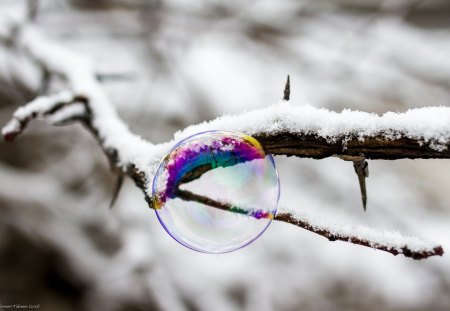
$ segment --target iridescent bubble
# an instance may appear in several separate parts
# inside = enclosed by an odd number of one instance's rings
[[[258,141],[250,136],[240,133],[221,131],[210,131],[197,134],[181,141],[164,157],[153,180],[153,201],[157,216],[166,231],[177,241],[187,247],[197,251],[209,253],[223,253],[233,251],[251,243],[263,233],[271,222],[276,212],[279,195],[279,185],[278,176],[274,161],[270,154],[266,154]]]

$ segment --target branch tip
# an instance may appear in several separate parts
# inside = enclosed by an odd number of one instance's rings
[[[18,135],[14,133],[7,133],[3,135],[4,140],[7,142],[13,142],[15,138]]]

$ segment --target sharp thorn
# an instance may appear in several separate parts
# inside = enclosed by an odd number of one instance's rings
[[[285,86],[283,100],[288,101],[289,101],[290,97],[290,77],[288,74],[287,79]]]
[[[118,197],[118,195],[121,189],[123,182],[124,178],[123,175],[119,175],[117,179],[116,180],[115,186],[113,190],[112,197],[110,204],[110,209],[112,208],[116,201]]]
[[[362,202],[364,211],[366,211],[367,203],[367,198],[366,183],[365,179],[369,176],[368,163],[368,162],[364,160],[359,160],[361,161],[353,161],[353,164],[356,175],[357,173],[360,189]]]

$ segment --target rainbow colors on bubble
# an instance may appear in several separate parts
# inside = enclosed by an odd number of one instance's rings
[[[197,251],[215,253],[229,252],[249,244],[263,233],[275,215],[279,194],[278,176],[272,156],[265,153],[260,143],[250,136],[240,133],[221,131],[211,131],[194,135],[178,143],[162,160],[153,181],[153,197],[157,215],[162,225],[173,238],[182,244]]]

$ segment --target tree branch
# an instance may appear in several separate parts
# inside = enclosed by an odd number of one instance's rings
[[[277,155],[295,156],[305,158],[321,159],[334,156],[351,159],[351,157],[357,157],[363,155],[366,159],[377,160],[422,159],[446,159],[450,158],[449,141],[448,133],[443,137],[431,140],[423,135],[419,135],[415,137],[408,137],[408,134],[399,129],[392,128],[378,131],[378,133],[364,134],[364,129],[360,133],[357,129],[352,133],[344,133],[334,136],[332,140],[320,135],[320,129],[310,131],[310,130],[294,133],[284,130],[273,134],[259,133],[253,136],[261,142],[267,152]],[[442,108],[442,113],[449,115],[450,109],[446,108]],[[429,123],[433,123],[433,118],[428,119],[428,121],[425,116],[423,121]],[[449,128],[444,127],[441,129],[448,132]]]
[[[71,92],[40,98],[17,110],[12,119],[3,129],[2,133],[6,140],[12,140],[23,131],[31,120],[39,117],[50,119],[51,123],[62,124],[73,121],[79,121],[90,130],[107,156],[113,169],[120,175],[129,175],[144,193],[148,204],[153,208],[150,185],[160,160],[177,141],[196,133],[208,130],[223,130],[243,132],[258,139],[267,153],[319,159],[334,156],[353,161],[362,157],[370,159],[435,158],[450,158],[450,109],[443,107],[411,110],[405,113],[389,113],[382,116],[355,111],[333,112],[308,106],[296,106],[285,101],[266,108],[232,116],[225,116],[209,122],[189,127],[177,133],[172,141],[162,144],[153,144],[132,133],[118,116],[100,85],[88,60],[45,39],[28,27],[24,27],[16,39],[16,44],[51,74],[64,77]],[[333,240],[341,240],[419,259],[443,254],[442,247],[432,243],[422,243],[420,248],[412,238],[401,238],[394,246],[387,240],[378,240],[373,235],[357,236],[350,231],[337,233],[335,229],[317,225],[306,218],[301,218],[297,214],[280,212],[274,220],[290,223]],[[195,196],[179,193],[185,199],[205,200]],[[212,200],[204,203],[217,208]],[[203,174],[207,169],[202,168],[196,176]],[[285,93],[284,99],[289,99],[289,93]]]
[[[413,237],[405,237],[396,232],[382,231],[378,231],[360,226],[354,227],[350,226],[325,223],[315,220],[309,215],[290,212],[278,213],[274,219],[280,221],[292,224],[322,236],[326,238],[330,241],[339,241],[348,242],[359,245],[364,246],[383,251],[388,252],[394,255],[402,254],[406,257],[409,257],[418,260],[437,255],[442,256],[444,252],[443,247],[431,241],[427,241]]]
[[[188,201],[193,201],[224,210],[241,214],[259,219],[262,218],[272,218],[278,221],[289,223],[322,236],[326,238],[330,241],[342,241],[364,246],[383,251],[388,252],[394,255],[402,254],[406,257],[410,257],[414,259],[422,259],[437,255],[442,256],[444,252],[442,247],[430,241],[425,241],[418,238],[406,237],[401,236],[399,233],[386,231],[382,232],[360,226],[356,227],[351,227],[340,224],[338,225],[321,222],[304,213],[288,212],[277,213],[275,216],[267,214],[267,212],[255,210],[247,210],[225,202],[221,202],[213,200],[207,197],[195,194],[189,191],[178,189],[176,193],[178,198]]]

